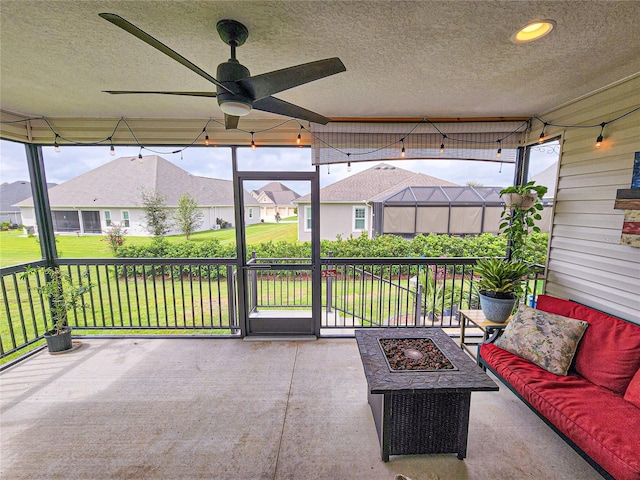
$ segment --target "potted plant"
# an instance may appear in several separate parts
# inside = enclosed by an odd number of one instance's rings
[[[68,316],[69,312],[78,308],[86,308],[83,297],[94,285],[87,281],[88,270],[83,273],[75,283],[70,274],[63,272],[59,267],[27,267],[21,278],[25,279],[34,275],[38,280],[38,284],[33,289],[49,301],[52,328],[44,333],[49,353],[57,353],[70,350],[74,347],[71,338],[71,328],[68,324]],[[44,282],[39,280],[44,277]]]
[[[481,277],[474,282],[479,294],[481,308],[487,320],[499,323],[505,322],[509,317],[524,289],[523,277],[529,272],[529,265],[525,262],[517,260],[510,260],[499,258],[485,258],[477,261],[474,271]]]
[[[506,187],[500,191],[500,195],[505,203],[505,207],[512,209],[528,210],[534,206],[547,192],[547,188],[543,186],[536,186],[534,181],[530,181],[525,184]]]
[[[540,232],[540,228],[534,223],[542,218],[539,212],[543,210],[542,199],[547,191],[547,187],[540,185],[535,185],[535,181],[530,181],[523,185],[507,187],[499,192],[505,202],[499,227],[508,238],[510,245],[511,259],[525,261],[525,248],[528,235],[531,231],[536,232]],[[519,197],[519,202],[511,203],[510,198]]]
[[[500,323],[507,320],[520,296],[526,294],[526,282],[522,279],[530,271],[531,267],[526,259],[526,245],[528,236],[531,231],[539,232],[540,228],[534,222],[542,218],[539,212],[544,208],[541,201],[547,191],[547,187],[535,184],[534,180],[525,184],[507,187],[500,192],[505,202],[499,227],[509,240],[509,258],[501,259],[481,259],[476,263],[475,273],[481,276],[475,284],[479,294],[481,308],[486,318],[491,321]]]

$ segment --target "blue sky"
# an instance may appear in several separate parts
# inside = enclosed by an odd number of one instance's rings
[[[441,160],[403,160],[390,163],[401,168],[426,174],[463,185],[470,181],[478,182],[486,186],[506,186],[513,182],[514,165],[500,163]],[[138,156],[140,147],[116,147],[116,157],[109,156],[109,147],[77,147],[63,146],[58,154],[52,147],[43,147],[47,182],[60,183],[121,156]],[[176,148],[166,147],[143,149],[142,155],[151,155],[156,153],[194,175],[232,180],[230,148],[192,147],[179,154],[170,153]],[[272,148],[262,147],[255,150],[247,148],[239,149],[239,169],[253,171],[305,171],[313,170],[311,163],[311,150],[307,148]],[[25,149],[22,144],[0,140],[0,182],[10,182],[29,179],[25,156]],[[373,166],[378,162],[352,163],[352,169],[349,173],[345,164],[331,165],[330,170],[325,166],[320,167],[320,179],[322,187]],[[532,150],[530,176],[542,171],[558,159],[557,149],[543,147]],[[258,188],[261,184],[246,184],[247,188]],[[301,190],[300,194],[308,193]]]

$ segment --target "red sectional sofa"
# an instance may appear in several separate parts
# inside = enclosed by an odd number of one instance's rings
[[[490,370],[606,478],[621,480],[640,480],[640,325],[630,323],[577,303],[545,295],[540,295],[535,309],[575,319],[584,320],[589,323],[580,341],[567,376],[555,375],[514,354],[500,348],[492,343],[481,344],[479,358],[480,364]]]

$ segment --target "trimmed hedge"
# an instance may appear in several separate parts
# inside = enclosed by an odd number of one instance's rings
[[[435,258],[446,257],[450,258],[461,257],[497,257],[505,255],[507,243],[505,237],[488,233],[465,237],[457,237],[446,235],[418,235],[410,241],[396,235],[382,235],[369,240],[365,235],[345,240],[339,238],[335,241],[321,240],[321,256],[326,257],[330,251],[334,257],[374,258],[385,257],[430,257]],[[163,238],[159,238],[142,245],[125,245],[118,249],[116,257],[123,258],[236,258],[236,246],[221,244],[218,240],[214,239],[203,242],[192,242],[172,243]],[[258,258],[301,258],[310,256],[311,248],[310,242],[291,243],[283,241],[254,244],[249,246],[249,251],[255,251]],[[548,233],[531,233],[528,240],[526,260],[531,262],[544,264],[546,257]]]

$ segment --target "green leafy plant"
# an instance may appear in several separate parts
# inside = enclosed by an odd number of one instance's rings
[[[166,235],[171,229],[171,224],[169,220],[170,214],[169,210],[166,204],[166,199],[164,195],[154,190],[148,191],[142,189],[140,195],[142,203],[142,207],[145,217],[147,229],[154,237],[160,237]]]
[[[185,234],[187,242],[190,238],[191,234],[197,230],[203,223],[204,214],[198,208],[198,204],[194,197],[187,193],[184,193],[178,200],[178,206],[173,218],[178,230]]]
[[[124,237],[127,232],[123,227],[122,223],[113,222],[107,229],[105,232],[105,239],[108,243],[114,254],[116,257],[118,251],[124,244]]]
[[[83,295],[91,290],[94,285],[88,281],[88,269],[74,282],[70,274],[63,272],[60,268],[46,267],[39,267],[35,268],[28,266],[20,278],[25,279],[31,277],[35,277],[39,279],[44,278],[44,282],[38,281],[37,286],[33,287],[36,292],[49,300],[50,311],[53,327],[49,333],[52,334],[60,334],[68,324],[68,313],[73,310],[87,307],[83,299]]]
[[[511,254],[511,258],[517,260],[524,260],[526,256],[527,243],[528,237],[530,232],[540,233],[540,228],[534,223],[542,218],[539,212],[543,210],[542,199],[547,191],[547,187],[535,184],[534,180],[522,185],[511,186],[501,190],[500,195],[504,197],[509,194],[513,194],[520,197],[520,201],[508,205],[506,201],[501,217],[502,220],[499,227],[507,237],[509,241]]]
[[[482,278],[476,280],[475,285],[479,292],[484,295],[496,298],[513,298],[524,294],[524,282],[523,278],[529,272],[529,266],[526,262],[495,258],[485,258],[477,261],[474,271]]]

